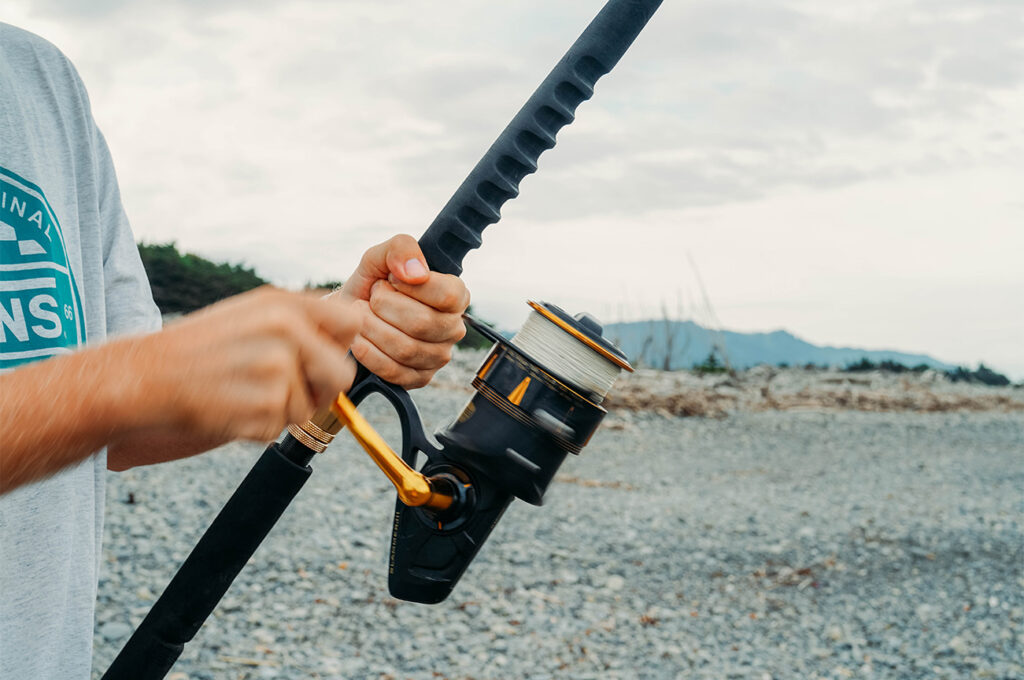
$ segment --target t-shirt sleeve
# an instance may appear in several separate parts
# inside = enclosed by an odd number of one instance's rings
[[[103,264],[107,335],[117,335],[155,331],[161,328],[161,313],[154,302],[151,290],[127,216],[123,208],[115,170],[108,146],[102,134],[94,123],[96,171],[98,186],[100,216],[103,232]]]

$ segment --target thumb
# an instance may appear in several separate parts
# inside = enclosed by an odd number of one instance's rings
[[[411,236],[403,234],[394,237],[385,242],[372,247],[364,254],[355,272],[344,285],[343,290],[346,295],[356,299],[369,300],[370,290],[376,281],[387,278],[391,274],[404,283],[415,285],[425,283],[430,275],[423,255],[416,240]]]

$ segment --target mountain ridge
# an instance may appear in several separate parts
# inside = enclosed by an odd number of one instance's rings
[[[762,364],[817,365],[843,367],[865,358],[873,362],[892,361],[911,367],[923,364],[939,370],[953,370],[955,366],[925,354],[890,350],[875,350],[814,344],[782,329],[772,331],[746,333],[735,331],[709,329],[693,321],[646,320],[605,325],[604,335],[620,347],[634,365],[673,370],[689,368],[704,361],[713,351],[720,360],[728,360],[731,367],[740,369]]]

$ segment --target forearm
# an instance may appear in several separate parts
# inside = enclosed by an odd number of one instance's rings
[[[228,442],[228,437],[198,434],[163,428],[152,429],[128,433],[109,442],[107,454],[107,468],[114,471],[122,471],[138,466],[155,464],[185,458],[211,450]]]
[[[48,476],[92,454],[114,439],[147,426],[146,396],[139,376],[132,373],[134,346],[130,339],[25,366],[0,376],[0,431],[3,443],[0,447],[0,493]]]
[[[237,437],[261,441],[276,437],[287,422],[301,422],[311,414],[317,401],[325,403],[351,384],[355,369],[346,353],[361,324],[361,315],[348,304],[331,303],[306,295],[265,288],[217,303],[153,335],[126,339],[26,366],[0,377],[0,493],[54,473],[110,443],[115,446],[111,466],[116,469],[188,456]]]
[[[230,441],[229,437],[195,434],[181,429],[165,428],[151,428],[153,429],[132,432],[113,440],[108,444],[107,461],[107,468],[114,471],[123,471],[134,467],[171,461],[196,455],[218,447]],[[355,360],[350,355],[346,358],[344,370],[346,376],[344,390],[349,391],[355,376],[356,370]]]

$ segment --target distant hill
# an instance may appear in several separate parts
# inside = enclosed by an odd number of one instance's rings
[[[798,365],[811,364],[842,367],[866,358],[875,363],[888,360],[911,367],[923,364],[942,370],[951,370],[955,367],[926,355],[884,350],[868,350],[845,347],[817,346],[782,330],[765,333],[747,333],[709,330],[692,321],[670,321],[656,320],[610,324],[605,327],[605,335],[622,348],[632,363],[655,368],[684,369],[703,362],[717,345],[724,346],[729,363],[734,368],[746,368],[760,364],[779,364]],[[670,354],[667,367],[666,356]]]

